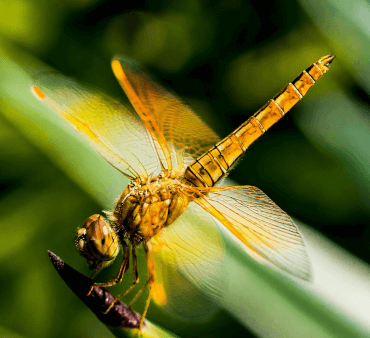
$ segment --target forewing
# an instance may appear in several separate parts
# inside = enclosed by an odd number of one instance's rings
[[[161,286],[162,292],[158,292],[158,289],[154,286],[153,299],[164,309],[182,318],[194,321],[203,320],[213,315],[218,308],[217,304],[225,290],[224,269],[224,245],[217,225],[211,215],[192,202],[184,213],[170,226],[166,228],[157,236],[151,240],[151,248],[150,253],[154,263],[156,274],[156,284]]]
[[[121,57],[116,57],[112,63],[112,67],[115,74],[126,94],[137,112],[148,129],[155,139],[158,154],[166,168],[181,169],[184,165],[188,165],[214,145],[219,141],[218,137],[195,113],[173,94],[166,90],[140,69],[139,65],[132,61]]]
[[[309,280],[311,274],[309,261],[302,238],[290,217],[259,189],[251,186],[241,186],[239,187],[216,187],[207,189],[203,192],[209,192],[209,194],[195,201],[200,205],[217,219],[233,234],[245,245],[249,254],[260,261],[269,263],[292,274],[305,280]]]
[[[39,74],[34,80],[32,90],[35,96],[50,106],[61,116],[75,127],[98,153],[110,163],[113,167],[131,177],[146,176],[155,170],[159,164],[149,135],[145,127],[133,112],[129,108],[105,95],[89,90],[71,79],[55,73],[48,72]]]

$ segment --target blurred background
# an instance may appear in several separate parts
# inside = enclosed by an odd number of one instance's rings
[[[369,113],[370,69],[370,5],[364,1],[307,0],[253,1],[234,0],[204,1],[176,1],[162,0],[140,1],[60,0],[0,0],[0,210],[1,245],[0,250],[0,324],[9,337],[94,337],[109,336],[109,332],[63,287],[47,260],[46,250],[51,249],[67,261],[77,260],[75,266],[83,269],[84,263],[74,251],[74,231],[92,214],[97,213],[115,198],[109,185],[101,186],[100,197],[92,187],[99,176],[89,178],[91,185],[80,181],[78,171],[93,170],[96,163],[76,157],[75,169],[64,163],[63,155],[43,133],[43,129],[58,128],[58,122],[34,124],[20,113],[19,106],[27,106],[32,99],[28,91],[18,90],[14,82],[19,73],[18,65],[31,68],[43,62],[57,70],[121,99],[125,97],[110,69],[110,61],[114,54],[123,54],[139,61],[166,86],[179,94],[222,138],[236,128],[306,68],[321,57],[332,52],[337,54],[329,73],[320,80],[300,103],[265,135],[252,145],[230,177],[239,183],[259,187],[290,215],[320,232],[360,259],[370,263],[370,217],[370,117]],[[202,336],[254,335],[224,313],[218,321],[218,326],[206,329]],[[199,331],[179,327],[177,334],[188,337],[199,335]],[[75,151],[72,143],[64,147],[70,152]]]

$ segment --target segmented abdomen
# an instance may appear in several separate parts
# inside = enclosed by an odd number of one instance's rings
[[[228,171],[231,167],[241,156],[249,146],[253,142],[287,113],[307,92],[315,83],[329,68],[329,66],[335,56],[331,54],[320,59],[305,70],[293,81],[287,85],[284,89],[231,134],[222,140],[204,154],[195,160],[185,171],[185,178],[195,186],[204,187],[214,186]]]

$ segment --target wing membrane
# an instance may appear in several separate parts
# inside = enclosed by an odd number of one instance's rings
[[[151,240],[152,247],[150,251],[156,271],[156,281],[162,285],[166,296],[153,292],[153,299],[166,310],[181,317],[194,321],[204,320],[212,315],[219,308],[215,304],[221,299],[225,287],[224,272],[224,247],[221,235],[214,220],[211,215],[192,202],[182,215],[172,224]]]
[[[146,177],[160,165],[155,153],[151,139],[145,127],[135,114],[129,108],[105,95],[91,91],[74,81],[58,74],[49,72],[41,74],[34,79],[33,91],[36,96],[54,109],[60,115],[74,126],[87,140],[94,149],[114,167],[118,170],[132,178],[140,175]]]
[[[145,125],[153,136],[155,140],[157,152],[162,161],[163,165],[166,169],[180,169],[191,163],[219,141],[218,136],[188,107],[173,94],[169,92],[159,85],[140,69],[138,65],[132,61],[121,57],[116,57],[112,63],[112,67],[115,74],[126,94]]]
[[[302,239],[296,227],[290,217],[259,189],[251,186],[240,186],[238,187],[219,187],[204,189],[209,194],[195,201],[216,218],[247,247],[248,253],[258,260],[267,263],[271,264],[296,276],[306,280],[310,280],[310,266],[309,262]]]

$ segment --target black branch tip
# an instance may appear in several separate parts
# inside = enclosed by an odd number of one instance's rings
[[[110,311],[106,314],[103,313],[109,306],[115,297],[104,288],[99,287],[95,287],[92,292],[88,295],[89,292],[93,283],[91,279],[83,275],[65,263],[65,262],[52,252],[48,251],[49,257],[52,263],[60,276],[71,290],[84,302],[86,306],[90,308],[102,323],[113,327],[130,328],[139,328],[140,316],[121,302],[116,302]]]

